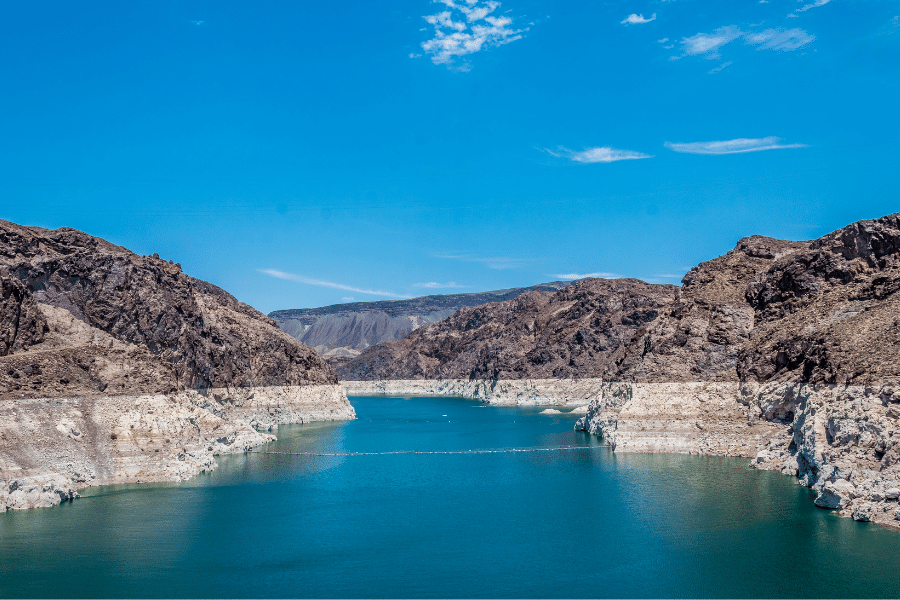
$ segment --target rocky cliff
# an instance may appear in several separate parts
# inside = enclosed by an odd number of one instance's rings
[[[756,236],[744,238],[728,254],[696,266],[685,277],[679,290],[628,280],[613,282],[584,281],[566,290],[468,310],[417,331],[401,341],[372,348],[338,369],[349,391],[373,385],[345,380],[470,380],[467,389],[496,390],[504,381],[545,377],[575,379],[590,378],[596,388],[587,413],[577,427],[605,437],[620,451],[672,451],[752,457],[754,466],[794,475],[818,493],[816,503],[857,519],[900,525],[897,502],[900,468],[900,295],[900,214],[855,223],[811,242],[791,242]],[[540,403],[538,390],[529,402]],[[547,396],[559,397],[555,387]]]
[[[53,231],[0,222],[0,480],[0,510],[54,504],[84,485],[178,479],[214,466],[213,454],[238,451],[271,439],[265,432],[277,424],[353,417],[353,412],[333,372],[312,350],[279,330],[275,322],[214,286],[183,274],[179,265],[153,257],[144,257],[79,231],[65,228]]]
[[[551,282],[528,287],[475,293],[434,295],[402,300],[338,304],[319,308],[273,311],[270,315],[284,331],[312,347],[334,365],[339,365],[369,347],[381,343],[399,340],[414,330],[450,316],[463,307],[472,307],[511,299],[530,291],[555,291],[567,286],[571,282]]]

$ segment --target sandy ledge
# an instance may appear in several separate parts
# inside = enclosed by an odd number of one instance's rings
[[[241,452],[275,439],[268,431],[280,424],[355,419],[355,413],[340,385],[309,385],[207,390],[204,394],[194,391],[166,394],[0,400],[0,511],[53,506],[64,500],[77,497],[77,489],[98,485],[185,480],[203,471],[215,469],[215,455]]]

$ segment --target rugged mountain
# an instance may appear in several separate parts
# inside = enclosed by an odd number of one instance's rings
[[[748,341],[755,322],[754,310],[744,292],[751,281],[781,257],[809,245],[757,236],[741,239],[731,252],[693,268],[684,278],[682,287],[649,284],[633,279],[614,280],[588,279],[555,293],[529,294],[530,302],[514,300],[461,311],[451,318],[421,329],[400,341],[371,348],[355,359],[337,367],[341,380],[416,379],[493,379],[598,378],[615,381],[667,382],[680,381],[738,381],[737,358],[742,345]]]
[[[778,257],[769,268],[751,281],[746,290],[746,298],[754,310],[757,322],[750,339],[739,354],[738,371],[742,379],[756,381],[799,381],[815,383],[853,385],[877,385],[900,378],[900,295],[896,294],[900,287],[900,213],[878,219],[857,222],[814,241],[798,251]]]
[[[786,256],[806,246],[806,242],[789,242],[761,236],[750,236],[739,241],[734,249],[722,256],[694,267],[685,277],[673,303],[642,331],[627,350],[625,359],[608,379],[616,381],[655,382],[736,381],[741,379],[737,366],[739,352],[749,341],[757,319],[754,309],[746,295],[746,290],[755,277],[769,269],[776,259]]]
[[[502,403],[591,403],[577,427],[604,437],[619,451],[683,452],[754,457],[753,466],[793,475],[817,492],[816,503],[858,520],[900,525],[900,294],[900,213],[852,224],[811,242],[791,242],[756,236],[741,239],[730,253],[692,268],[676,291],[632,281],[606,282],[585,281],[559,292],[471,309],[416,331],[400,341],[371,348],[339,368],[339,376],[353,393],[371,392],[459,394]]]
[[[514,299],[460,310],[449,318],[414,331],[403,340],[370,348],[355,359],[339,367],[340,378],[348,380],[397,379],[512,379],[586,377],[606,377],[616,372],[618,363],[635,334],[652,321],[675,299],[677,287],[669,285],[654,285],[631,279],[617,280],[587,279],[555,292],[533,290]]]
[[[529,287],[463,294],[434,295],[402,300],[338,304],[319,308],[280,310],[269,314],[284,331],[313,348],[333,364],[340,364],[342,359],[354,357],[367,348],[380,343],[399,340],[415,329],[448,317],[461,308],[508,300],[530,291],[557,291],[572,282],[550,282]]]
[[[277,424],[324,418],[352,418],[353,412],[331,369],[314,351],[281,331],[275,322],[213,285],[185,275],[178,264],[137,254],[68,227],[52,231],[0,221],[0,504],[0,511],[56,503],[82,485],[183,478],[214,465],[213,454],[240,450],[272,438],[258,432]]]
[[[179,265],[153,257],[142,257],[103,240],[68,228],[51,231],[0,222],[0,268],[4,269],[4,306],[21,302],[27,315],[41,313],[34,305],[50,306],[53,314],[67,315],[143,354],[140,360],[153,371],[152,383],[136,381],[122,373],[115,372],[85,369],[85,360],[125,364],[114,356],[105,357],[114,348],[87,350],[81,340],[72,345],[63,333],[39,342],[40,333],[28,330],[16,335],[13,342],[31,347],[31,355],[7,359],[12,367],[24,360],[46,374],[39,384],[24,385],[7,373],[0,373],[0,394],[26,395],[88,393],[102,390],[141,392],[276,385],[335,384],[334,372],[309,348],[280,332],[273,321],[214,286],[183,274]],[[29,328],[39,327],[39,316]]]
[[[463,310],[450,318],[415,331],[402,340],[372,348],[338,368],[341,380],[472,378],[493,379],[558,378],[602,378],[612,381],[655,382],[704,381],[782,381],[865,385],[900,377],[900,330],[897,326],[900,282],[900,215],[856,223],[811,242],[790,242],[759,236],[744,238],[727,254],[694,267],[683,279],[681,288],[652,285],[636,280],[585,280],[557,292],[530,293],[514,300]]]

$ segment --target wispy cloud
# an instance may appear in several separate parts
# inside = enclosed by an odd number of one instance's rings
[[[672,279],[680,279],[684,276],[683,275],[671,274],[656,274],[653,276],[657,278]]]
[[[677,152],[694,154],[721,155],[779,149],[803,148],[808,146],[804,144],[785,144],[780,138],[773,136],[761,138],[740,138],[731,140],[687,143],[677,143],[665,142],[665,147]]]
[[[625,160],[653,158],[654,156],[635,151],[615,149],[610,147],[598,147],[585,149],[581,151],[576,151],[560,146],[556,151],[545,149],[545,151],[553,156],[567,158],[572,161],[586,164],[595,163],[608,163]]]
[[[636,24],[641,24],[648,23],[656,19],[656,13],[653,13],[649,18],[645,18],[642,13],[641,15],[632,13],[621,22],[621,24],[629,25]]]
[[[465,71],[471,69],[467,62],[456,64],[457,59],[489,48],[504,45],[520,39],[529,28],[516,29],[512,27],[513,19],[507,16],[496,16],[492,15],[502,4],[494,0],[434,0],[443,4],[449,9],[432,15],[424,16],[425,21],[434,27],[434,37],[420,44],[424,52],[431,55],[432,62]],[[410,54],[411,58],[419,55]]]
[[[350,296],[346,296],[348,297],[342,297],[342,301],[347,302],[349,302],[355,300],[355,298]]]
[[[796,13],[802,13],[814,8],[820,7],[829,3],[832,0],[815,0],[814,2],[806,4],[800,8],[786,16],[794,18],[798,17]]]
[[[273,269],[258,269],[259,272],[281,279],[293,281],[310,285],[325,287],[369,295],[380,296],[395,298],[410,298],[410,296],[397,294],[385,291],[364,289],[337,283],[314,279]]]
[[[744,39],[747,44],[757,46],[757,50],[793,51],[805,46],[815,40],[814,36],[799,28],[791,29],[769,29],[756,33],[749,33],[744,36]]]
[[[464,262],[471,262],[483,264],[489,268],[498,270],[518,268],[529,262],[525,259],[506,257],[480,257],[476,255],[466,254],[434,254],[435,258],[458,260]]]
[[[443,283],[434,282],[416,283],[412,286],[418,288],[437,289],[458,288],[464,288],[468,286],[457,284],[456,282],[450,281],[451,282]]]
[[[756,46],[758,50],[793,51],[808,45],[816,39],[813,35],[799,28],[785,29],[769,29],[758,32],[746,32],[735,26],[720,27],[711,33],[699,33],[682,39],[680,43],[682,52],[681,56],[673,56],[672,60],[688,56],[702,56],[707,59],[717,59],[721,57],[720,51],[722,47],[742,38],[746,44]],[[714,69],[711,73],[718,72]]]
[[[707,72],[710,74],[714,74],[719,72],[723,70],[732,64],[733,64],[733,61],[727,61],[714,68]]]
[[[562,280],[576,280],[588,278],[616,278],[620,277],[617,273],[595,272],[593,273],[586,273],[582,274],[578,273],[554,274],[550,276]]]

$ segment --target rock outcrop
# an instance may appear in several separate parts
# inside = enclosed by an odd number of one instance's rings
[[[412,331],[450,316],[461,308],[478,306],[487,303],[508,300],[530,291],[555,291],[567,286],[571,282],[551,282],[528,287],[474,293],[425,296],[402,300],[347,303],[316,308],[280,310],[269,314],[284,331],[312,347],[334,365],[339,365],[354,357],[367,348],[381,343],[400,340]]]
[[[25,350],[36,344],[42,343],[48,327],[44,316],[24,284],[10,275],[7,270],[0,270],[0,324],[0,356],[6,356],[14,352]]]
[[[241,451],[272,439],[265,431],[281,424],[355,417],[332,369],[311,349],[279,330],[274,321],[210,284],[184,275],[179,265],[153,257],[144,257],[73,229],[47,230],[0,222],[0,510],[45,506],[73,496],[80,487],[99,484],[183,479],[215,465],[214,454]]]

